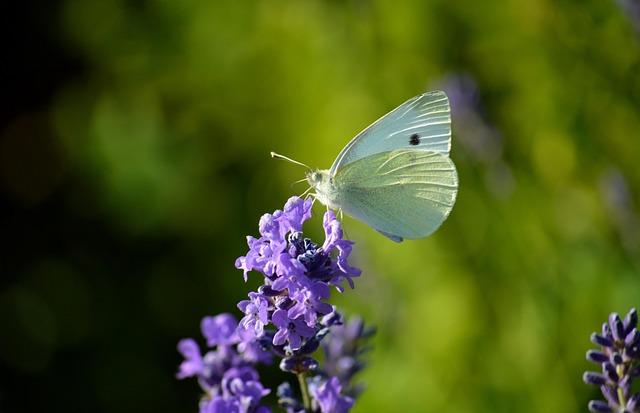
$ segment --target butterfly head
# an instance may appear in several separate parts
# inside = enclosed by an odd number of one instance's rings
[[[330,174],[328,170],[311,170],[306,173],[306,177],[307,181],[311,187],[315,189],[328,187],[326,186],[331,183],[332,179],[331,180]]]
[[[321,185],[324,181],[326,177],[326,174],[322,172],[324,171],[315,170],[311,170],[306,173],[306,178],[310,186],[314,187],[315,188]]]

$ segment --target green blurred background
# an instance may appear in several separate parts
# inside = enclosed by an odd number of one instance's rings
[[[3,99],[0,115],[0,171],[2,255],[0,265],[0,406],[1,412],[196,412],[198,385],[173,379],[180,358],[174,347],[179,337],[198,337],[201,316],[231,310],[257,282],[244,283],[233,262],[246,251],[245,234],[256,234],[258,217],[306,188],[290,184],[303,176],[301,168],[269,159],[271,149],[324,168],[355,133],[403,101],[428,89],[443,88],[450,93],[454,109],[452,155],[460,174],[460,195],[450,218],[432,238],[396,245],[351,218],[344,225],[357,246],[352,261],[365,271],[356,288],[334,299],[350,313],[361,313],[379,329],[368,370],[360,378],[369,385],[354,412],[582,412],[598,392],[581,382],[589,336],[612,311],[624,312],[640,303],[640,57],[639,16],[631,0],[537,1],[289,1],[43,0],[3,5]],[[320,206],[306,230],[320,238]]]

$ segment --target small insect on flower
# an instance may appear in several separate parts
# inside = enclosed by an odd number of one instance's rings
[[[368,127],[354,138],[340,153],[329,170],[314,170],[303,164],[281,155],[270,153],[273,157],[291,162],[309,168],[306,176],[308,183],[315,192],[311,195],[329,208],[342,211],[362,221],[394,241],[400,242],[404,239],[418,239],[430,235],[441,225],[451,212],[457,196],[458,180],[456,169],[449,156],[451,144],[451,122],[449,100],[444,92],[436,91],[417,96],[407,101]]]

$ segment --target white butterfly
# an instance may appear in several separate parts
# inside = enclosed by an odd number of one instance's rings
[[[456,169],[449,156],[451,141],[451,122],[449,100],[443,91],[433,91],[414,97],[381,118],[356,136],[340,153],[329,170],[308,170],[306,179],[315,193],[311,195],[330,208],[342,211],[364,222],[394,241],[400,242],[404,239],[417,239],[430,235],[440,226],[450,213],[456,200],[458,181]],[[272,156],[306,166],[283,156],[272,152]]]

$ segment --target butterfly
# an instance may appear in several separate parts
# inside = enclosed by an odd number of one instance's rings
[[[400,242],[404,239],[419,239],[432,234],[450,214],[456,199],[458,184],[456,168],[449,156],[451,145],[451,120],[449,100],[443,91],[432,91],[412,98],[378,120],[353,138],[339,154],[329,170],[316,170],[284,156],[271,152],[272,157],[286,160],[307,167],[306,180],[314,192],[310,195],[329,208],[343,212],[367,224],[393,241]]]

